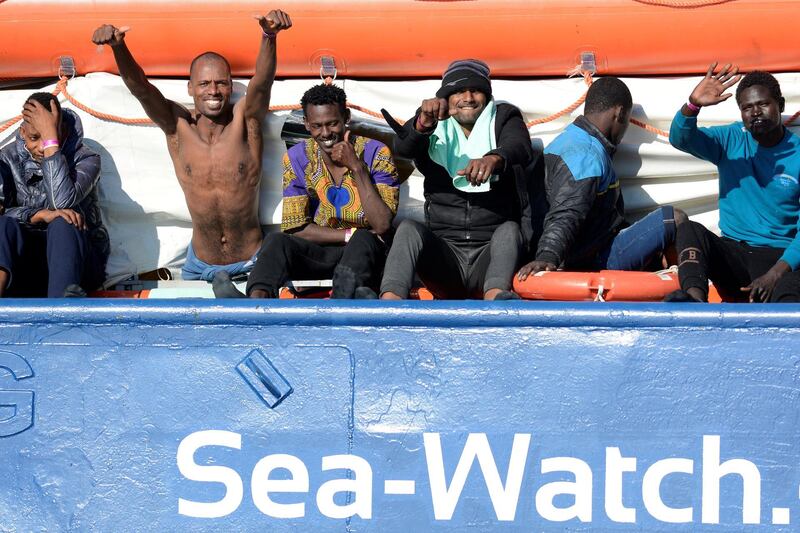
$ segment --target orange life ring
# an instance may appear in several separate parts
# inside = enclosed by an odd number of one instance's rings
[[[669,293],[680,288],[677,274],[673,272],[641,272],[605,270],[598,272],[540,272],[521,281],[515,276],[513,289],[524,299],[574,301],[661,301]]]

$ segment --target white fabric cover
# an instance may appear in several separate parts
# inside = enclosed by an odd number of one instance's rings
[[[164,266],[176,268],[182,264],[191,234],[191,220],[160,130],[151,126],[131,126],[98,119],[65,103],[79,113],[83,121],[87,144],[101,155],[103,168],[99,188],[100,205],[111,237],[112,253],[106,270],[111,281]],[[631,125],[614,161],[617,172],[623,179],[625,205],[632,219],[659,204],[671,204],[683,209],[694,219],[717,231],[717,178],[714,166],[672,149],[667,140]],[[520,107],[528,120],[547,116],[572,104],[587,88],[582,79],[492,81],[495,99],[510,102]],[[396,118],[409,118],[423,99],[434,95],[440,81],[372,81],[336,80],[346,91],[350,102],[375,111],[385,106]],[[635,103],[633,117],[664,130],[700,78],[626,79]],[[137,100],[131,96],[119,77],[102,72],[69,80],[68,91],[78,101],[100,112],[131,118],[145,117]],[[280,223],[281,177],[281,157],[286,149],[280,135],[287,111],[268,115],[264,132],[265,142],[260,214],[263,225]],[[399,220],[410,217],[422,221],[422,177],[415,173],[402,187]],[[271,105],[297,104],[303,92],[320,80],[287,80],[274,83]],[[726,124],[740,118],[733,98],[718,106],[705,109],[700,114],[701,125]],[[545,147],[583,108],[578,108],[573,114],[530,129],[534,144]],[[785,118],[800,109],[800,74],[777,75],[787,101]],[[0,90],[0,122],[17,115],[30,90]],[[190,106],[185,80],[153,80],[168,99]],[[235,99],[243,95],[247,80],[235,81]],[[0,134],[1,146],[12,139],[16,126]],[[370,118],[354,110],[354,116]]]

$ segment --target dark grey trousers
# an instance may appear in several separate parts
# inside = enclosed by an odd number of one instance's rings
[[[416,272],[425,285],[437,299],[451,299],[482,298],[484,293],[492,289],[509,290],[523,251],[523,240],[519,225],[512,221],[505,222],[496,229],[489,242],[469,243],[457,243],[443,239],[437,236],[423,224],[406,219],[399,226],[387,258],[380,293],[392,292],[404,298],[408,297]]]

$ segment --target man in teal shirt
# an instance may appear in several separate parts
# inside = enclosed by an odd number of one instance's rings
[[[679,252],[679,274],[682,290],[667,299],[689,301],[706,301],[708,297],[708,279],[712,281],[724,299],[747,299],[751,302],[800,302],[800,238],[798,234],[798,217],[800,213],[800,138],[784,127],[781,116],[785,103],[777,80],[766,72],[754,71],[741,78],[737,68],[727,65],[716,74],[716,63],[711,65],[705,77],[691,94],[688,101],[676,115],[670,128],[670,142],[677,148],[716,165],[719,173],[720,238],[695,221],[685,225],[677,231],[676,246]],[[702,107],[718,104],[732,96],[726,91],[741,79],[735,95],[743,120],[723,127],[697,128],[697,116]]]

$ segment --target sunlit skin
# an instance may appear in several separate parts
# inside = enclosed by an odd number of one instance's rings
[[[250,259],[261,246],[262,234],[258,216],[258,205],[263,145],[261,125],[267,112],[276,69],[277,56],[275,39],[262,37],[253,75],[245,96],[234,105],[230,101],[233,90],[230,71],[225,61],[213,56],[201,56],[191,70],[187,89],[195,107],[192,111],[165,98],[157,88],[150,83],[141,67],[136,63],[125,42],[125,35],[131,28],[105,24],[95,31],[91,41],[98,45],[108,45],[112,50],[123,81],[134,96],[139,100],[148,116],[164,132],[177,179],[184,193],[193,225],[192,244],[197,258],[209,264],[226,265]],[[291,27],[289,15],[279,10],[272,10],[269,14],[256,16],[259,25],[252,32],[276,34]]]
[[[331,163],[330,156],[336,143],[342,142],[350,117],[350,111],[346,109],[342,111],[337,105],[308,105],[304,113],[304,125],[323,153],[326,164]]]
[[[450,95],[447,100],[450,113],[460,125],[466,136],[468,137],[478,118],[487,105],[487,97],[483,92],[473,89],[468,88],[462,91],[459,91]]]
[[[195,109],[199,115],[198,119],[207,119],[217,123],[227,123],[231,121],[232,106],[229,104],[233,89],[230,71],[224,61],[211,57],[198,60],[188,83],[188,94],[193,98]]]

